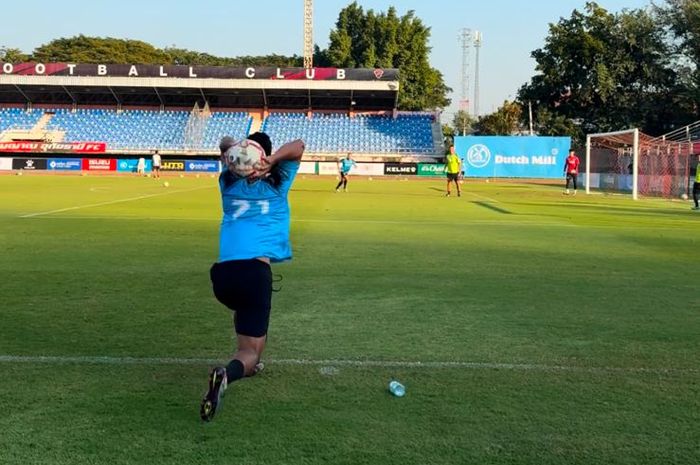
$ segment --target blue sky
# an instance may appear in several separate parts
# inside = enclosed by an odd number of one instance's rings
[[[81,34],[144,40],[160,47],[171,45],[224,56],[302,53],[302,34],[303,0],[206,0],[192,1],[166,0],[76,1],[21,0],[4,3],[0,32],[0,45],[22,49],[27,52],[55,38]],[[585,0],[492,0],[479,2],[471,0],[358,0],[364,8],[382,12],[393,4],[402,14],[411,9],[432,29],[432,45],[431,63],[444,73],[448,86],[454,88],[452,111],[460,97],[461,50],[457,41],[458,31],[465,27],[480,30],[485,38],[481,56],[481,113],[493,111],[505,100],[514,96],[518,88],[530,78],[534,71],[534,62],[530,57],[531,51],[542,46],[549,24],[569,15],[573,9],[583,7]],[[339,11],[351,0],[315,0],[314,20],[315,42],[325,48]],[[649,0],[600,0],[599,4],[612,11],[647,6]]]

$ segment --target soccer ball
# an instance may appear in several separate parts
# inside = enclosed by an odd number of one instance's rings
[[[264,149],[259,144],[254,141],[248,140],[241,140],[231,147],[224,153],[223,160],[229,171],[243,177],[249,176],[257,167],[260,161],[265,155]]]
[[[163,183],[163,186],[167,188],[168,186],[169,188],[169,181],[168,183],[167,181]]]
[[[688,195],[685,193],[684,192],[681,196],[681,199],[685,201],[686,200],[688,200]]]

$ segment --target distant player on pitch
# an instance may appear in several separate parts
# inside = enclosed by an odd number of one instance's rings
[[[700,211],[700,206],[699,202],[700,196],[700,156],[698,156],[698,163],[696,166],[696,175],[693,187],[692,193],[694,204],[693,210]]]
[[[565,161],[564,171],[566,178],[566,186],[565,195],[570,195],[570,184],[573,180],[573,189],[574,187],[573,195],[577,195],[577,179],[579,171],[580,160],[576,155],[574,150],[570,150],[569,154]]]
[[[212,421],[227,387],[233,382],[255,374],[261,369],[260,358],[265,346],[271,309],[272,281],[271,264],[290,260],[292,256],[289,238],[290,218],[288,194],[299,167],[304,148],[304,141],[298,140],[283,145],[271,156],[272,144],[267,134],[258,132],[249,136],[246,150],[256,150],[263,157],[249,176],[243,177],[230,170],[226,163],[219,179],[219,185],[223,209],[218,260],[209,271],[215,297],[234,313],[234,325],[237,338],[237,350],[228,365],[214,368],[209,375],[208,390],[201,403],[200,416],[205,421]],[[240,144],[228,137],[221,140],[220,148],[223,160],[230,160]]]
[[[454,182],[457,190],[457,195],[461,198],[461,189],[459,181],[462,174],[462,160],[456,155],[454,146],[450,146],[450,153],[446,158],[445,169],[447,177],[447,190],[446,197],[451,197],[451,183]]]
[[[348,176],[350,172],[356,165],[355,161],[351,159],[351,154],[348,152],[347,157],[338,162],[338,165],[340,177],[340,181],[336,187],[336,192],[339,192],[341,185],[346,193],[347,192]]]
[[[160,177],[161,161],[161,157],[158,151],[157,150],[153,153],[152,158],[152,169],[154,178],[159,179]]]

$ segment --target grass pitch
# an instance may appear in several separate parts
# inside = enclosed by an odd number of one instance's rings
[[[0,176],[0,464],[212,464],[460,464],[694,464],[700,462],[700,298],[695,271],[700,249],[700,218],[686,203],[599,196],[564,197],[558,187],[508,183],[466,183],[463,198],[443,198],[443,181],[351,180],[349,193],[333,193],[334,179],[299,178],[292,193],[294,261],[274,268],[283,277],[282,291],[274,296],[265,374],[233,385],[213,423],[200,422],[197,411],[212,361],[226,361],[233,348],[230,314],[212,297],[207,270],[216,256],[220,207],[214,178],[169,178],[170,188],[145,177]],[[406,398],[391,398],[385,387],[393,377],[407,385]]]

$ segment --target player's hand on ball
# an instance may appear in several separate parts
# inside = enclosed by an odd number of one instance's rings
[[[262,157],[259,162],[255,164],[254,169],[250,177],[257,179],[264,177],[270,172],[272,168],[272,164],[267,157]]]

